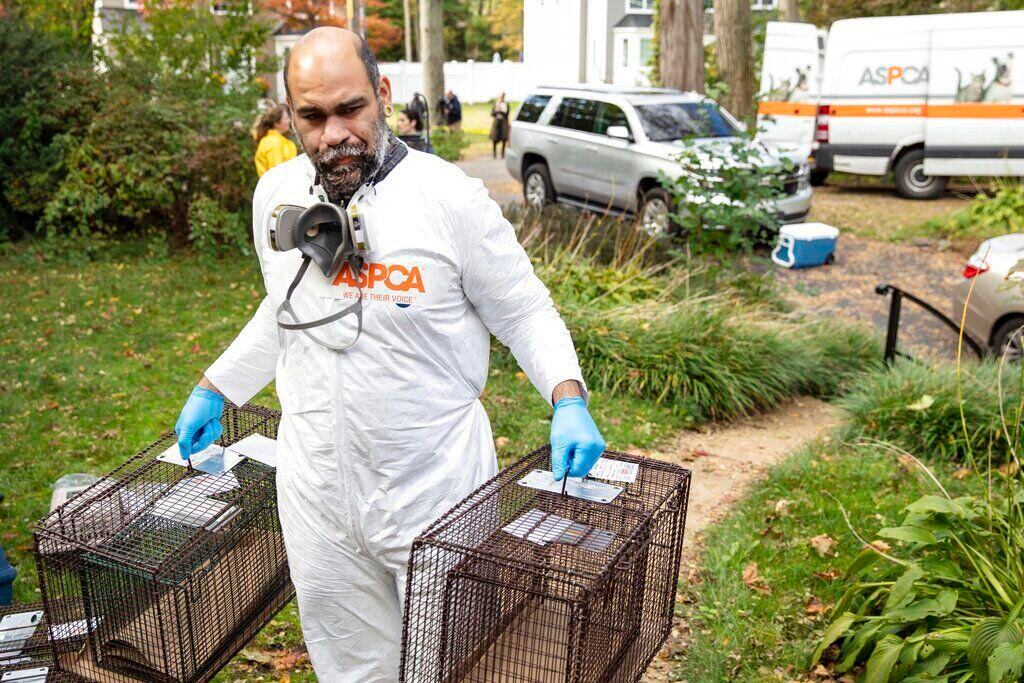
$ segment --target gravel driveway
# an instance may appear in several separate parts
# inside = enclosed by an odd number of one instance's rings
[[[966,200],[952,193],[934,203],[899,199],[890,189],[866,184],[824,187],[816,191],[811,219],[836,225],[842,231],[834,264],[826,267],[789,271],[769,263],[756,266],[760,271],[771,270],[796,305],[826,315],[833,315],[871,325],[885,334],[890,299],[875,294],[875,286],[881,283],[893,284],[920,297],[954,319],[958,317],[951,309],[951,286],[960,279],[965,257],[952,251],[937,249],[935,244],[922,242],[922,246],[881,241],[860,235],[878,236],[888,234],[888,230],[907,226],[959,208]],[[914,304],[905,300],[899,335],[902,349],[912,353],[947,358],[955,357],[956,337],[946,327]],[[458,163],[468,174],[482,179],[494,198],[502,205],[521,202],[521,185],[508,174],[503,160],[483,157]]]

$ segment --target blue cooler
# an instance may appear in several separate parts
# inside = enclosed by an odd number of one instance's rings
[[[773,261],[778,265],[789,268],[801,268],[819,266],[831,262],[840,230],[834,227],[820,223],[801,223],[781,226],[778,242],[771,255]]]

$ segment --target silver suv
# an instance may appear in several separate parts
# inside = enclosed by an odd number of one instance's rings
[[[736,140],[744,126],[711,100],[697,94],[657,88],[627,88],[611,86],[543,87],[525,99],[512,123],[510,147],[505,161],[510,174],[522,183],[526,204],[537,207],[552,201],[612,214],[638,215],[644,227],[654,233],[666,233],[670,228],[671,199],[658,180],[660,171],[672,178],[682,171],[677,159],[683,139],[692,139],[712,156],[721,156],[729,147],[721,143]],[[784,196],[777,200],[775,210],[784,224],[802,221],[810,210],[811,198],[806,157],[799,149],[763,148],[756,155],[776,159],[786,156],[796,164],[797,172],[782,179]]]

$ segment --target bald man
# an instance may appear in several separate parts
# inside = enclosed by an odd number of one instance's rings
[[[480,182],[436,157],[407,149],[386,128],[385,117],[391,110],[391,88],[362,39],[341,28],[317,28],[294,46],[285,73],[288,101],[304,154],[269,170],[259,181],[253,201],[253,233],[267,294],[252,320],[202,378],[184,407],[176,428],[183,459],[219,438],[224,397],[241,406],[274,378],[283,411],[278,437],[278,506],[305,639],[313,665],[321,681],[397,681],[407,565],[413,538],[429,524],[497,472],[490,422],[479,400],[488,374],[490,332],[508,347],[543,398],[554,405],[551,432],[552,468],[556,478],[585,475],[605,447],[587,408],[585,386],[570,335],[509,225]],[[327,278],[296,250],[276,252],[269,243],[278,205],[310,206],[321,192],[339,207],[355,203],[365,220],[370,249],[357,273],[347,263]],[[339,317],[313,335],[280,329],[276,313],[287,297],[297,320]],[[347,315],[356,300],[362,301],[362,316]]]

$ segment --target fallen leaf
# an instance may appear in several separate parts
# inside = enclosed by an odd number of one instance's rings
[[[195,354],[201,352],[201,349],[200,344],[196,343],[191,347],[191,353]]]
[[[759,569],[756,562],[751,562],[743,569],[742,578],[747,587],[761,594],[769,594],[770,590],[759,573]]]
[[[935,399],[932,395],[924,394],[919,400],[906,406],[909,410],[920,411],[926,410],[934,404]]]
[[[820,557],[827,557],[832,551],[836,541],[826,534],[820,534],[808,540],[810,544]]]
[[[827,572],[814,572],[814,576],[822,580],[827,581],[832,581],[836,579],[842,574],[834,568],[830,568]]]
[[[971,474],[971,468],[959,468],[953,472],[951,476],[955,479],[960,480],[964,479]]]
[[[286,671],[295,669],[302,660],[306,657],[306,653],[299,651],[287,651],[273,658],[273,666],[276,671]]]
[[[275,660],[270,654],[256,650],[244,649],[239,653],[241,657],[247,661],[260,664],[269,665]]]
[[[869,545],[875,549],[881,552],[886,553],[891,550],[891,545],[886,542],[882,540],[874,540]]]
[[[709,457],[711,454],[706,450],[702,448],[698,447],[691,450],[691,456],[695,458],[702,457]]]
[[[809,615],[821,615],[826,613],[831,607],[822,603],[818,598],[811,596],[806,606],[806,613]]]
[[[502,436],[495,439],[495,444],[498,449],[503,448],[508,445],[509,441],[510,441],[508,437]]]
[[[792,501],[785,499],[781,499],[776,501],[774,507],[774,513],[781,517],[788,515],[788,508],[793,505]]]

